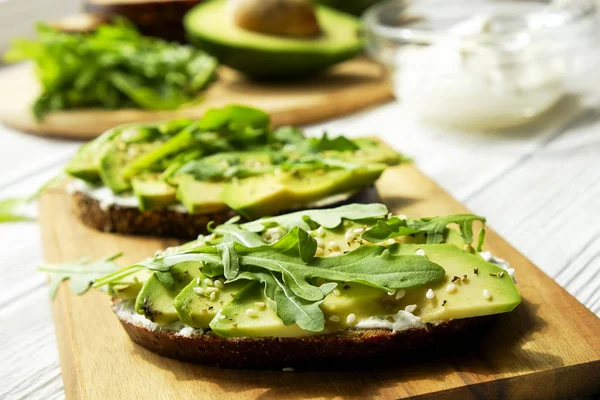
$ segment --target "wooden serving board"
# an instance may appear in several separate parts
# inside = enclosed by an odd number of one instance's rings
[[[81,139],[91,139],[108,129],[120,124],[136,122],[146,122],[183,117],[198,118],[208,108],[235,103],[258,107],[270,113],[275,125],[295,125],[311,123],[354,112],[363,108],[393,99],[389,74],[380,66],[364,58],[358,58],[343,63],[321,75],[294,82],[260,83],[251,81],[227,67],[219,67],[219,78],[201,95],[203,99],[196,105],[173,111],[153,111],[134,109],[110,110],[89,109],[55,112],[48,114],[41,123],[37,122],[31,112],[31,106],[40,90],[31,65],[25,64],[5,69],[0,77],[0,122],[22,131],[44,135]]]
[[[183,398],[218,399],[327,399],[331,398],[358,399],[434,398],[439,399],[535,399],[568,398],[600,392],[600,320],[495,233],[489,231],[485,248],[504,258],[515,267],[523,302],[514,312],[500,316],[485,337],[473,337],[469,345],[437,358],[418,361],[399,358],[395,368],[378,368],[375,364],[362,371],[281,372],[275,371],[231,370],[187,364],[158,356],[131,342],[110,309],[110,300],[104,293],[93,290],[80,297],[74,295],[63,285],[53,303],[53,309],[67,399],[176,399]],[[99,233],[83,226],[70,213],[67,196],[62,190],[55,189],[42,197],[40,207],[44,252],[48,262],[62,262],[92,255],[100,257],[125,250],[124,264],[140,260],[176,241]],[[392,211],[416,217],[466,212],[465,208],[410,164],[388,170],[377,185],[382,198]]]

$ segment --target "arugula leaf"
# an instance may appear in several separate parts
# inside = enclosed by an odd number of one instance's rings
[[[43,91],[33,104],[33,111],[38,120],[51,111],[88,107],[115,109],[134,107],[153,109],[174,109],[196,100],[199,92],[213,80],[217,65],[216,59],[193,46],[167,42],[143,36],[136,31],[133,25],[122,19],[116,19],[113,24],[100,26],[95,32],[85,34],[60,32],[46,25],[41,24],[37,26],[38,40],[17,39],[4,57],[6,62],[32,60],[36,65],[36,72]]]
[[[310,149],[314,152],[337,151],[343,152],[344,151],[355,151],[360,148],[351,140],[341,135],[336,137],[332,139],[329,138],[327,132],[324,132],[320,139],[316,138],[311,138],[308,143]]]
[[[31,202],[28,198],[9,198],[0,200],[0,223],[10,222],[27,221],[34,219],[22,213],[21,209]]]
[[[373,203],[371,204],[351,204],[329,209],[317,209],[300,211],[275,217],[269,217],[242,224],[241,227],[252,232],[261,232],[269,226],[279,225],[288,230],[299,227],[305,230],[312,230],[317,224],[326,228],[334,228],[340,225],[343,219],[352,220],[354,221],[359,220],[383,217],[389,212],[385,204]]]
[[[216,227],[212,232],[223,235],[222,242],[231,242],[235,241],[247,247],[257,247],[262,246],[267,244],[262,238],[261,236],[254,232],[252,232],[242,229],[239,225],[235,224],[224,224]]]
[[[224,268],[224,274],[225,278],[230,279],[234,279],[238,274],[240,269],[239,258],[235,249],[235,242],[229,242],[227,243],[223,243],[216,246],[218,250],[221,257]]]
[[[387,239],[418,233],[425,233],[427,236],[427,244],[443,243],[445,229],[450,224],[457,224],[462,238],[466,244],[471,244],[473,240],[473,222],[480,221],[483,226],[479,234],[477,251],[481,251],[485,235],[485,227],[486,218],[471,214],[454,214],[454,215],[417,219],[401,219],[394,216],[386,221],[378,221],[377,224],[362,234],[362,238],[368,241],[375,243],[383,241]]]
[[[14,198],[0,199],[0,223],[26,221],[31,221],[36,219],[23,213],[22,211],[24,207],[36,200],[48,189],[54,186],[64,179],[64,173],[62,172],[46,182],[33,193],[23,198]]]
[[[62,281],[69,280],[71,290],[76,294],[83,294],[91,287],[95,279],[115,271],[120,267],[112,261],[119,257],[123,254],[119,253],[100,260],[92,261],[88,259],[72,262],[60,264],[50,264],[42,265],[38,270],[48,273],[50,284],[50,294],[51,298],[55,297],[58,287]]]

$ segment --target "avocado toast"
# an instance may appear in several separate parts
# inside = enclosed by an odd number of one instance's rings
[[[486,321],[492,315],[512,311],[521,301],[510,270],[487,261],[479,254],[484,236],[482,226],[476,250],[472,245],[474,225],[485,222],[484,218],[469,214],[417,219],[390,215],[383,204],[352,204],[330,209],[307,210],[241,224],[235,219],[215,227],[210,236],[201,236],[195,241],[159,252],[153,257],[96,280],[95,287],[106,287],[113,298],[113,309],[132,340],[156,353],[185,361],[229,367],[256,368],[316,368],[327,362],[354,361],[393,355],[416,349]]]
[[[208,110],[200,120],[181,119],[150,124],[134,124],[116,127],[82,146],[65,171],[76,179],[67,187],[73,196],[75,213],[87,225],[102,231],[191,238],[206,232],[207,222],[222,223],[237,214],[248,220],[298,209],[328,206],[352,199],[356,201],[373,201],[373,185],[387,166],[401,163],[403,157],[377,140],[365,138],[351,140],[342,136],[330,139],[325,133],[321,138],[307,138],[298,128],[286,127],[272,130],[268,114],[253,108],[233,105],[222,108]]]

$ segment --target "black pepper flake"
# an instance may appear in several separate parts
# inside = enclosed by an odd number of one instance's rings
[[[499,275],[495,273],[489,273],[490,276],[494,276],[496,277]]]
[[[213,306],[209,306],[208,310],[212,310],[214,307]]]
[[[478,268],[475,268],[474,270],[474,274],[478,275],[478,271],[479,272]]]
[[[351,246],[350,242],[347,242],[347,245],[350,246]]]
[[[451,282],[455,282],[456,281],[461,279],[457,276],[454,276],[451,281]]]
[[[343,289],[348,290],[346,289],[350,289],[350,286],[349,285],[345,285],[344,284]]]
[[[447,300],[444,300],[442,304],[442,306],[445,306],[447,302]]]

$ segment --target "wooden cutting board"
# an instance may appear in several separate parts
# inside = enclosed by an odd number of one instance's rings
[[[136,122],[145,122],[184,117],[198,118],[208,108],[234,103],[255,106],[270,113],[275,125],[297,125],[310,123],[347,114],[392,99],[391,85],[388,73],[380,66],[364,58],[358,58],[343,63],[318,76],[294,82],[259,83],[248,80],[236,72],[226,67],[219,67],[219,78],[202,94],[203,100],[196,105],[174,111],[153,111],[130,109],[112,111],[88,109],[56,112],[48,114],[40,124],[32,115],[30,107],[39,92],[39,86],[34,76],[32,66],[27,63],[2,70],[0,79],[0,122],[22,131],[44,135],[81,139],[91,139],[108,129],[120,124]]]
[[[485,248],[508,260],[515,268],[523,302],[514,312],[499,317],[486,337],[473,337],[470,345],[435,359],[410,361],[399,357],[396,368],[377,369],[377,364],[365,371],[332,371],[288,373],[277,371],[230,370],[187,364],[158,356],[131,342],[110,310],[110,300],[104,293],[93,290],[80,297],[74,295],[63,285],[53,303],[53,309],[67,399],[186,399],[190,398],[211,399],[366,399],[426,398],[445,399],[535,399],[568,398],[600,392],[600,320],[496,234],[489,231]],[[176,241],[99,233],[83,226],[70,214],[67,196],[62,190],[54,189],[41,198],[40,211],[45,258],[49,262],[62,262],[89,256],[101,257],[125,250],[124,264],[139,261]],[[466,212],[465,208],[410,164],[388,170],[377,185],[382,198],[392,211],[416,217]]]

